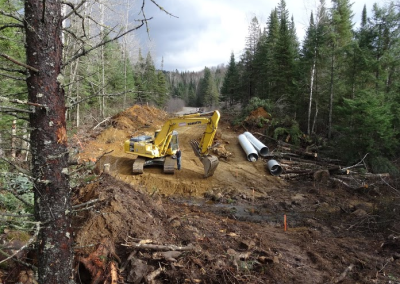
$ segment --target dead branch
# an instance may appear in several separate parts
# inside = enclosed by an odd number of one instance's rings
[[[334,283],[339,283],[343,281],[346,277],[349,272],[351,272],[354,267],[353,263],[352,265],[351,263],[342,273],[335,281]]]
[[[364,167],[366,168],[364,161],[366,157],[367,157],[369,153],[367,153],[357,164],[347,167],[343,168],[343,170],[349,170],[353,168],[357,168]]]
[[[77,209],[81,207],[87,206],[100,201],[98,200],[100,199],[95,199],[91,200],[87,202],[79,204],[72,206],[72,209]]]
[[[152,19],[153,18],[148,18],[150,19],[146,19],[140,20],[141,24],[130,29],[108,40],[102,41],[98,44],[86,50],[85,48],[82,48],[82,51],[77,54],[68,60],[62,67],[63,68],[68,65],[73,61],[74,61],[79,58],[102,46],[113,41],[115,41],[129,33],[140,28],[144,25],[144,23]]]
[[[155,280],[154,279],[162,273],[165,270],[161,267],[156,270],[155,270],[149,274],[145,277],[145,280],[147,284],[154,284],[155,282]]]
[[[14,14],[5,12],[6,11],[0,10],[0,15],[1,15],[12,18],[22,23],[24,21],[21,18]]]
[[[0,56],[16,64],[32,71],[36,73],[40,72],[39,71],[39,70],[33,67],[18,61],[18,60],[15,59],[3,53],[0,53]],[[1,31],[1,27],[0,29]],[[23,26],[22,27],[23,29]]]
[[[62,1],[62,4],[64,4],[70,7],[71,9],[71,11],[63,17],[63,21],[64,20],[68,18],[73,14],[75,14],[79,17],[83,19],[83,18],[77,11],[81,6],[87,2],[87,0],[82,0],[76,7],[71,3],[66,1]]]
[[[17,165],[11,161],[10,161],[7,159],[3,157],[0,157],[0,159],[6,162],[17,169],[20,172],[26,176],[30,178],[32,178],[29,173],[29,172],[22,168]]]
[[[96,125],[96,126],[91,129],[94,130],[102,124],[110,120],[111,118],[112,117],[108,117],[102,121]]]
[[[344,186],[349,189],[355,190],[364,189],[368,188],[368,185],[366,184],[362,184],[358,186],[353,186],[342,180],[338,178],[332,177],[330,177],[330,180],[334,181]]]
[[[29,102],[27,101],[16,99],[12,99],[2,96],[0,96],[0,101],[3,101],[13,103],[26,105],[39,107],[44,108],[45,108],[45,106],[41,104]]]
[[[107,152],[104,152],[103,154],[96,158],[96,163],[101,160],[102,157],[113,152],[115,150],[111,150]]]
[[[167,251],[192,251],[196,248],[191,245],[187,246],[165,245],[147,244],[131,242],[127,242],[124,244],[122,244],[123,246],[136,248],[137,249],[146,249],[150,250]]]
[[[36,230],[34,232],[33,236],[29,239],[27,243],[18,250],[11,255],[5,259],[1,261],[0,260],[0,264],[7,261],[12,258],[16,256],[17,254],[25,249],[32,243],[35,241],[38,234],[40,230],[40,222],[36,222]]]
[[[23,218],[34,217],[34,215],[30,214],[20,214],[4,213],[0,213],[0,216],[14,217],[18,217],[19,219],[19,217]],[[30,206],[32,206],[31,204]]]
[[[19,73],[25,75],[29,74],[26,72],[28,71],[18,69],[14,69],[2,67],[0,67],[0,70],[13,73]]]
[[[0,73],[0,76],[8,78],[13,80],[20,81],[24,81],[27,79],[25,78],[17,77],[2,73]]]
[[[172,14],[167,11],[157,3],[153,0],[150,0],[153,4],[157,6],[160,10],[173,17],[178,18],[180,18]]]

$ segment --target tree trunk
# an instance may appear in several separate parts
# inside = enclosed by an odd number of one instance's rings
[[[16,157],[16,133],[17,121],[15,118],[12,123],[11,136],[11,160],[14,161],[15,161]]]
[[[334,89],[334,55],[335,47],[333,43],[332,47],[331,64],[331,69],[330,80],[331,78],[330,85],[330,89],[329,108],[328,127],[328,139],[331,139],[332,133],[332,121],[333,109]]]
[[[312,103],[313,97],[314,77],[316,65],[316,48],[314,48],[314,54],[313,63],[311,71],[310,85],[309,104],[308,110],[307,127],[307,134],[309,135],[311,134],[310,125],[311,117]]]
[[[61,0],[45,1],[25,0],[25,15],[26,43],[27,64],[39,70],[38,72],[30,71],[27,81],[29,101],[46,107],[36,107],[35,112],[30,115],[32,162],[32,173],[35,180],[34,184],[35,194],[35,218],[40,224],[40,230],[37,243],[39,283],[54,284],[73,283],[72,272],[72,236],[70,212],[71,210],[68,173],[68,157],[65,112],[64,92],[59,82],[62,78],[61,72],[62,54],[62,27]]]

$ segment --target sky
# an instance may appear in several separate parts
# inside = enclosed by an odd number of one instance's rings
[[[154,17],[149,22],[149,36],[143,27],[138,33],[141,45],[145,47],[142,51],[144,58],[149,49],[156,68],[160,70],[163,59],[163,69],[169,71],[200,71],[207,67],[212,67],[229,63],[231,53],[234,53],[236,61],[239,60],[245,46],[245,40],[248,35],[248,28],[252,18],[256,16],[261,26],[265,25],[272,10],[279,5],[280,0],[155,0],[158,4],[175,17],[168,15],[162,11],[150,1],[146,1],[145,9],[146,17]],[[294,20],[298,37],[301,43],[307,28],[311,12],[316,10],[319,0],[286,0],[287,9]],[[353,22],[357,25],[361,18],[361,13],[365,3],[369,17],[371,13],[372,7],[377,0],[353,0],[352,10],[354,14]],[[330,1],[326,0],[327,7],[330,7]],[[379,0],[380,5],[385,1]]]

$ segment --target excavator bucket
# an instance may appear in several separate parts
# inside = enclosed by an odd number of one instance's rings
[[[215,156],[211,156],[211,155],[204,156],[200,154],[199,145],[198,141],[194,140],[193,139],[190,143],[196,156],[199,157],[200,160],[204,166],[204,177],[206,178],[213,175],[219,163],[219,159]]]
[[[207,156],[200,158],[200,159],[204,166],[204,177],[206,178],[213,175],[219,163],[219,161],[217,157],[215,156]]]

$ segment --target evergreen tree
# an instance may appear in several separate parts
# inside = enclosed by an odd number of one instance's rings
[[[330,46],[331,50],[330,59],[331,60],[330,73],[331,79],[329,89],[330,92],[329,97],[328,131],[328,138],[332,138],[333,109],[335,100],[339,100],[349,90],[346,90],[346,85],[340,83],[340,78],[345,78],[344,72],[346,65],[344,64],[345,60],[345,49],[352,39],[352,19],[353,15],[351,9],[351,5],[349,0],[332,0],[333,5],[332,9],[331,18]]]
[[[219,100],[218,92],[216,86],[213,76],[209,68],[205,66],[204,73],[204,77],[200,80],[199,85],[198,94],[197,99],[198,97],[198,105],[201,106],[207,107],[216,106]]]
[[[277,52],[277,46],[279,35],[279,25],[278,12],[275,8],[271,13],[268,20],[267,25],[267,29],[265,43],[265,47],[262,39],[260,46],[260,52],[264,54],[265,58],[264,60],[262,55],[260,61],[262,65],[261,76],[262,76],[261,80],[265,80],[266,84],[266,89],[265,93],[262,97],[275,101],[278,99],[276,95],[276,81],[277,77],[276,75],[279,71],[278,65],[276,61],[275,53]]]
[[[299,115],[300,125],[306,125],[307,133],[310,134],[315,132],[318,126],[321,129],[325,129],[325,125],[319,122],[318,115],[325,112],[325,108],[323,106],[327,105],[326,94],[326,82],[328,78],[326,76],[328,48],[327,43],[327,34],[329,23],[329,18],[326,9],[324,0],[321,0],[320,4],[317,8],[315,19],[313,13],[311,13],[309,26],[302,46],[301,57],[301,68],[303,75],[304,73],[302,86],[304,90],[305,98],[307,109],[304,113],[307,113],[307,117]]]
[[[260,27],[257,18],[254,16],[249,26],[249,33],[246,39],[246,43],[244,53],[241,58],[241,62],[243,66],[243,70],[241,83],[242,84],[241,89],[242,93],[241,97],[243,103],[247,104],[251,97],[255,96],[255,86],[256,70],[254,64],[254,60],[256,52],[259,39],[261,35]]]
[[[155,90],[156,92],[156,105],[160,107],[163,107],[167,101],[168,97],[168,91],[166,79],[164,74],[162,71],[158,71],[157,74],[157,85]]]
[[[281,107],[286,110],[286,112],[296,116],[296,111],[299,104],[296,86],[296,59],[298,56],[296,48],[298,45],[293,35],[291,24],[288,17],[288,12],[286,8],[286,4],[284,0],[281,1],[278,7],[278,15],[280,23],[279,26],[279,34],[274,53],[274,61],[278,67],[274,76],[275,85],[273,97],[281,100]]]
[[[238,93],[239,95],[238,84],[239,76],[235,60],[235,57],[233,51],[231,54],[230,61],[228,65],[226,74],[225,75],[221,89],[221,92],[222,96],[221,100],[226,102],[230,104],[228,105],[232,105],[240,100],[239,99]]]

